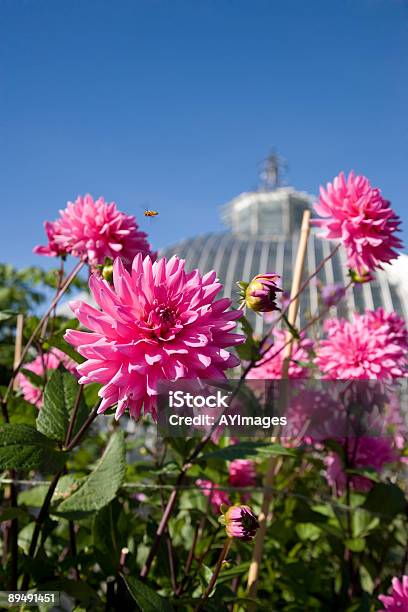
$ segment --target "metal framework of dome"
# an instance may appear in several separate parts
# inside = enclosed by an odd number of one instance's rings
[[[297,191],[291,187],[279,187],[276,174],[276,184],[265,184],[258,191],[242,193],[221,208],[221,216],[229,231],[209,233],[186,239],[161,250],[160,255],[170,257],[175,254],[186,260],[186,270],[199,269],[202,274],[214,269],[224,287],[222,296],[232,298],[236,304],[237,298],[236,280],[249,280],[258,273],[275,272],[282,276],[284,289],[289,291],[299,237],[299,230],[304,209],[311,208],[313,198],[306,193]],[[408,263],[408,255],[402,255],[394,263],[377,272],[373,282],[353,286],[337,307],[333,307],[333,315],[347,316],[352,312],[383,307],[388,311],[395,311],[408,320],[408,284],[406,271]],[[301,297],[298,324],[302,324],[312,315],[316,314],[321,307],[317,282],[323,285],[335,283],[347,284],[349,280],[345,252],[341,247],[337,252],[324,266],[317,276],[318,282],[312,281]],[[315,271],[320,262],[329,255],[335,244],[323,239],[312,229],[308,245],[304,274],[305,278]],[[257,334],[263,333],[264,321],[262,316],[248,313]]]

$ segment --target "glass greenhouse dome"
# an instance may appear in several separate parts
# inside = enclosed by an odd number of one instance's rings
[[[258,273],[275,272],[282,276],[284,289],[289,291],[299,237],[299,230],[304,210],[312,206],[313,198],[306,193],[297,191],[291,187],[277,187],[271,189],[265,188],[252,192],[242,193],[221,208],[221,215],[228,231],[205,234],[186,239],[161,250],[160,255],[170,257],[175,254],[186,260],[186,270],[199,269],[202,274],[214,269],[223,285],[223,297],[229,297],[237,304],[238,289],[235,283],[239,280],[248,281]],[[408,284],[406,271],[408,264],[408,255],[402,255],[391,265],[387,265],[384,270],[377,273],[374,281],[356,286],[348,291],[346,296],[332,312],[339,316],[347,316],[350,312],[383,307],[388,311],[395,311],[408,320]],[[345,253],[342,247],[324,266],[317,276],[317,282],[312,281],[301,297],[298,324],[302,325],[306,318],[317,313],[320,307],[318,286],[336,283],[345,284],[349,281]],[[305,278],[310,275],[336,245],[318,237],[316,229],[312,229],[309,240],[304,273]],[[264,326],[264,318],[247,312],[257,334],[261,334]]]

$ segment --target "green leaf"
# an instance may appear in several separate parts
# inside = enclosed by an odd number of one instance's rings
[[[64,500],[58,507],[58,514],[69,514],[93,512],[99,510],[105,506],[115,498],[117,492],[123,481],[125,473],[125,449],[124,436],[123,432],[119,431],[112,435],[108,445],[103,455],[92,472],[82,482],[82,483],[75,492]]]
[[[217,580],[218,585],[224,582],[228,582],[232,579],[239,576],[246,574],[250,567],[250,563],[249,561],[237,565],[233,565],[233,566],[226,569],[223,568]]]
[[[239,356],[242,360],[249,361],[258,361],[261,357],[259,349],[259,344],[254,338],[254,333],[253,329],[251,325],[244,315],[239,320],[242,330],[246,337],[246,339],[244,343],[240,345],[236,346],[236,350]]]
[[[49,488],[49,484],[40,484],[28,488],[18,493],[18,504],[30,507],[41,507],[44,501],[46,495]],[[61,477],[58,482],[52,500],[53,502],[60,501],[66,498],[81,485],[81,480],[76,480],[72,475],[68,474]]]
[[[42,389],[44,385],[44,381],[43,377],[35,373],[28,369],[24,368],[22,368],[21,373],[35,386]]]
[[[45,388],[44,395],[44,404],[37,417],[37,429],[45,435],[62,443],[64,442],[70,419],[71,412],[74,406],[80,387],[75,377],[62,367],[60,367],[53,372]],[[88,411],[85,404],[85,401],[81,398],[73,433],[76,433],[88,416]]]
[[[6,321],[11,319],[19,314],[12,311],[7,310],[3,310],[1,311],[0,312],[0,322]]]
[[[290,332],[294,339],[299,340],[300,338],[299,332],[297,328],[291,324],[286,315],[282,313],[282,317]]]
[[[89,383],[84,386],[84,396],[86,403],[88,407],[91,407],[95,405],[99,398],[98,393],[102,386],[101,384],[97,383]]]
[[[93,540],[94,546],[103,553],[109,554],[110,558],[118,556],[118,549],[116,527],[113,518],[113,513],[112,504],[109,504],[100,510],[95,516],[92,528]]]
[[[21,397],[12,396],[8,398],[7,404],[11,423],[16,424],[24,423],[35,427],[36,423],[36,418],[38,415],[38,409],[32,404],[28,402]]]
[[[252,457],[267,457],[272,455],[279,456],[285,456],[292,457],[296,456],[296,452],[292,449],[286,448],[278,444],[274,444],[262,442],[242,442],[202,455],[199,459],[199,461],[206,461],[210,459],[221,459],[229,461],[236,459]]]
[[[57,591],[65,593],[77,601],[81,602],[86,610],[93,610],[98,611],[102,609],[101,601],[96,591],[84,580],[79,581],[62,578],[63,579],[44,582],[33,589],[33,592],[40,591],[44,592]],[[77,611],[82,609],[78,606],[68,608]],[[60,607],[56,608],[54,604],[51,609],[61,609]]]
[[[344,470],[346,474],[362,476],[374,482],[380,482],[380,477],[377,471],[373,468],[352,468],[354,469],[349,468]]]
[[[12,507],[8,507],[10,508],[5,508],[0,510],[0,522],[3,522],[15,519],[23,519],[27,516],[25,512],[20,508]]]
[[[40,508],[42,505],[49,487],[49,485],[40,484],[36,486],[30,487],[24,490],[19,492],[18,497],[18,505],[24,505],[28,507],[33,507]]]
[[[35,525],[34,521],[24,526],[20,531],[18,535],[18,546],[23,549],[24,553],[28,554],[29,549],[31,542],[34,529]]]
[[[301,540],[306,541],[314,541],[318,540],[321,535],[321,530],[318,526],[311,523],[298,523],[295,528],[298,535]]]
[[[151,587],[132,576],[127,576],[121,575],[131,595],[139,607],[144,612],[169,612],[173,610],[171,604],[166,600],[157,594]]]
[[[372,512],[381,515],[393,517],[399,514],[404,514],[407,510],[407,501],[403,492],[397,485],[390,483],[376,483],[368,495],[365,503],[363,507]]]
[[[85,360],[69,343],[65,341],[62,335],[57,334],[49,338],[43,343],[43,347],[46,351],[51,347],[57,348],[63,352],[67,355],[74,361],[77,363],[83,363]]]
[[[361,552],[364,550],[365,546],[365,539],[363,538],[349,538],[345,540],[345,545],[350,551],[355,552]]]
[[[56,450],[53,441],[48,438],[29,425],[23,424],[4,424],[0,426],[0,469],[36,469],[48,473],[58,472],[63,467],[66,457],[65,453]]]

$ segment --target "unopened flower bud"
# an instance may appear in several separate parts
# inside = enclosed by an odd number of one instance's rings
[[[241,282],[237,284],[241,287],[241,298],[245,303],[248,308],[256,312],[271,312],[279,309],[276,303],[277,293],[283,290],[276,284],[280,278],[280,276],[274,273],[256,275],[249,284]]]
[[[112,259],[108,258],[105,258],[105,261],[101,271],[102,275],[102,277],[110,283],[114,282],[113,281],[113,263]]]
[[[356,270],[350,269],[349,271],[349,275],[353,282],[359,284],[361,284],[372,281],[374,278],[372,274],[367,270],[361,273],[357,272]]]
[[[237,505],[229,506],[225,511],[223,509],[223,516],[220,520],[225,526],[226,532],[229,538],[237,538],[246,541],[250,541],[255,537],[259,524],[257,519],[248,505]]]

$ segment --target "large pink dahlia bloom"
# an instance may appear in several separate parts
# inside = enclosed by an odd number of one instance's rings
[[[378,598],[384,606],[384,609],[379,610],[379,612],[408,612],[408,576],[404,575],[400,581],[396,576],[392,580],[392,589],[390,595],[380,595]]]
[[[375,311],[367,311],[362,315],[355,314],[352,322],[343,319],[326,321],[325,326],[328,336],[317,348],[315,363],[323,373],[325,379],[388,379],[407,376],[408,344],[408,337],[404,321],[394,313],[387,313],[382,309]]]
[[[273,344],[266,353],[263,359],[257,363],[257,365],[249,370],[246,378],[257,380],[280,379],[282,376],[282,370],[284,355],[284,348],[287,338],[286,333],[282,330],[275,330],[273,332]],[[304,364],[310,360],[309,354],[313,346],[313,341],[302,334],[301,340],[294,340],[292,347],[292,351],[288,374],[289,378],[298,379],[308,377],[310,371]]]
[[[347,179],[342,171],[325,189],[321,186],[319,200],[314,206],[316,211],[323,219],[314,220],[315,224],[325,229],[324,236],[329,239],[341,240],[347,251],[349,267],[360,274],[364,274],[376,268],[380,268],[382,263],[390,261],[398,256],[396,249],[400,249],[402,245],[401,240],[394,234],[399,230],[400,220],[390,206],[390,202],[382,197],[380,189],[371,187],[369,180],[363,176],[355,176],[354,172],[350,172]]]
[[[56,370],[61,363],[71,372],[75,371],[76,365],[74,361],[70,359],[67,355],[58,349],[53,348],[51,351],[39,355],[32,361],[24,365],[23,369],[30,371],[43,378],[47,371]],[[17,382],[25,400],[33,404],[38,408],[41,408],[43,404],[43,390],[33,384],[27,376],[20,372],[17,376]]]
[[[132,417],[139,418],[143,406],[145,412],[156,416],[157,383],[161,380],[196,379],[225,379],[225,370],[239,364],[239,359],[225,348],[245,341],[242,335],[230,333],[236,326],[235,320],[241,316],[241,311],[227,311],[231,304],[229,299],[213,300],[222,287],[213,271],[202,276],[198,270],[186,273],[183,260],[173,257],[168,261],[164,258],[153,263],[149,255],[144,258],[139,254],[134,258],[131,273],[127,272],[120,258],[115,259],[113,270],[113,287],[96,274],[92,275],[89,284],[94,298],[101,310],[96,309],[83,302],[72,302],[71,308],[79,320],[91,332],[68,330],[65,337],[87,360],[78,367],[82,383],[96,382],[104,385],[98,394],[102,397],[99,413],[117,403],[116,419],[128,408]]]
[[[126,266],[130,266],[133,259],[139,252],[143,255],[150,254],[150,246],[146,240],[146,234],[138,230],[138,225],[134,217],[126,215],[118,210],[114,202],[108,203],[101,197],[95,201],[90,194],[83,196],[79,196],[75,202],[68,202],[66,209],[60,211],[60,216],[55,222],[45,222],[45,228],[48,239],[48,245],[35,247],[33,251],[41,255],[56,256],[66,254],[70,254],[85,261],[92,267],[103,264],[106,258],[113,259],[119,255]]]

